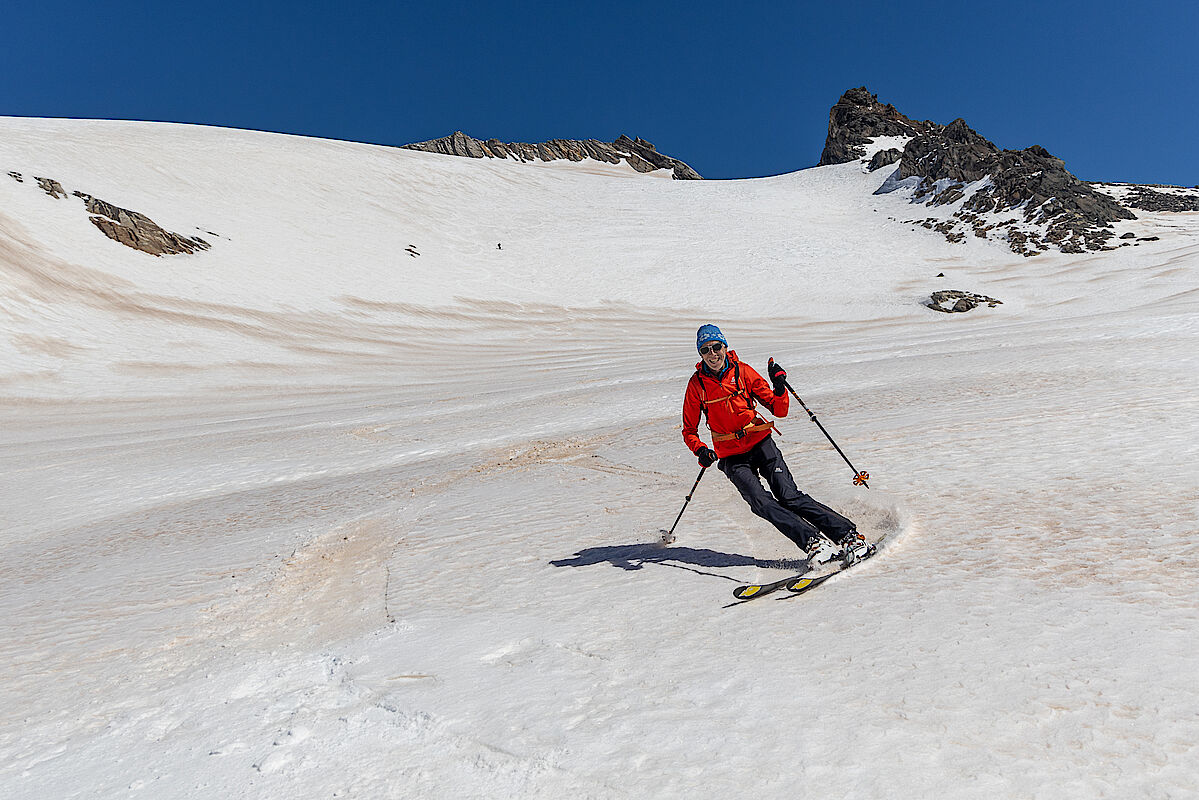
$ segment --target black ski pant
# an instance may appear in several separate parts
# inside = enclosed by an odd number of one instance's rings
[[[856,528],[854,523],[798,490],[789,469],[770,435],[745,453],[723,458],[718,463],[719,468],[737,488],[754,514],[770,522],[785,536],[806,551],[810,538],[819,530],[834,542],[840,542],[845,535]],[[768,492],[759,478],[764,478],[769,486]]]

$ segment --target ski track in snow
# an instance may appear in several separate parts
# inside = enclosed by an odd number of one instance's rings
[[[25,184],[0,175],[0,484],[5,524],[0,532],[0,795],[7,797],[715,797],[795,791],[830,797],[1199,797],[1199,592],[1199,431],[1199,223],[1195,214],[1144,214],[1119,228],[1162,239],[1110,253],[1020,259],[995,242],[954,244],[896,221],[930,213],[898,196],[869,194],[885,177],[852,164],[751,181],[690,184],[189,126],[1,119],[0,167],[25,174]],[[679,410],[698,323],[718,321],[742,357],[760,369],[772,355],[873,487],[853,488],[850,471],[800,410],[781,422],[781,446],[801,488],[885,538],[879,556],[809,593],[731,605],[732,587],[798,570],[795,548],[751,513],[719,472],[704,477],[668,549],[653,544],[676,514],[698,468],[679,440]],[[170,231],[217,231],[212,252],[157,260],[103,239],[74,199],[55,201],[30,184],[35,174],[147,214]],[[940,315],[918,304],[934,288],[962,288],[1002,298],[1003,307]]]

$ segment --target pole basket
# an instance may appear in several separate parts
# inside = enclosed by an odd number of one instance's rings
[[[855,476],[853,480],[853,485],[865,485],[869,478],[869,473],[865,471],[859,471]]]

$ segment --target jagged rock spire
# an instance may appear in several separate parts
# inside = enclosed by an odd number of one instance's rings
[[[831,109],[828,133],[819,165],[846,163],[865,156],[865,145],[873,138],[881,136],[902,136],[913,137],[927,130],[934,123],[914,121],[902,114],[892,104],[882,104],[864,86],[847,90]]]

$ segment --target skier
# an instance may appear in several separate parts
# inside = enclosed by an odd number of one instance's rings
[[[741,363],[717,325],[705,324],[697,330],[697,348],[701,359],[688,383],[683,404],[682,439],[706,469],[719,459],[719,468],[737,488],[754,513],[772,524],[805,553],[810,561],[818,564],[846,555],[846,549],[859,553],[869,547],[853,522],[798,490],[787,465],[771,436],[775,424],[758,414],[754,401],[760,402],[777,418],[787,417],[790,402],[785,385],[786,371],[773,361],[768,370],[770,384],[748,364]],[[701,412],[706,418],[715,449],[709,448],[697,434]],[[766,479],[770,491],[763,487],[760,477]]]

